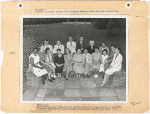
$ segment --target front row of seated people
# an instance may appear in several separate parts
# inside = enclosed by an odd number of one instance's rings
[[[120,53],[120,48],[116,48],[113,46],[111,47],[111,51],[109,57],[107,53],[108,53],[106,49],[103,50],[101,55],[100,51],[99,53],[99,48],[95,47],[95,52],[91,54],[89,52],[88,54],[88,49],[84,49],[84,53],[82,55],[81,50],[82,49],[78,49],[76,54],[71,54],[71,52],[67,47],[66,51],[65,49],[66,53],[65,55],[61,53],[61,49],[57,49],[57,53],[53,58],[53,52],[52,54],[49,48],[43,49],[41,45],[39,52],[37,48],[35,48],[29,58],[29,60],[30,62],[28,71],[32,71],[37,77],[42,77],[42,82],[44,85],[48,74],[48,79],[51,83],[52,82],[56,79],[56,73],[59,78],[65,69],[66,73],[65,79],[68,80],[69,75],[72,71],[75,72],[77,78],[80,79],[81,74],[84,74],[84,76],[82,77],[86,78],[86,77],[90,78],[90,72],[92,71],[94,72],[94,76],[95,78],[98,77],[98,72],[102,73],[104,79],[101,85],[102,86],[108,81],[110,74],[111,76],[114,72],[119,71],[121,70],[123,58],[121,54]]]

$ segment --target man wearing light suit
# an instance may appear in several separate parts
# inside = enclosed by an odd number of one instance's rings
[[[69,40],[66,45],[67,45],[67,48],[71,51],[71,55],[72,54],[76,53],[76,42],[74,42],[72,37],[70,36],[69,35]]]
[[[57,53],[57,49],[61,49],[61,53],[64,54],[64,44],[63,46],[59,40],[58,40],[55,46],[54,45],[53,53],[56,54]]]
[[[45,40],[44,42],[44,46],[43,46],[45,51],[46,48],[49,48],[51,53],[53,53],[53,49],[52,45],[49,44],[48,40]]]

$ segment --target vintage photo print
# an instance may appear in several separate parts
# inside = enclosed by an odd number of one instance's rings
[[[21,37],[21,43],[23,46],[21,52],[21,68],[22,66],[21,73],[21,102],[31,102],[35,103],[39,102],[82,102],[80,103],[87,102],[127,103],[128,99],[128,57],[127,59],[128,51],[128,39],[127,35],[128,29],[127,23],[128,19],[127,16],[94,16],[90,15],[86,16],[80,16],[76,15],[72,16],[62,16],[34,16],[34,18],[31,16],[21,16],[21,31],[23,30]]]

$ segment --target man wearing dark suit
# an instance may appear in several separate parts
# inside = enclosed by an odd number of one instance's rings
[[[76,49],[76,50],[81,49],[81,53],[83,53],[85,48],[85,44],[83,36],[80,36],[79,41],[77,44]]]

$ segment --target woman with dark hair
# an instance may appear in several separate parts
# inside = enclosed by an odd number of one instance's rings
[[[55,73],[55,69],[56,67],[54,63],[53,62],[52,56],[51,52],[49,48],[46,48],[45,51],[46,57],[45,58],[45,62],[50,66],[52,70],[49,74],[49,78],[50,82],[52,78],[54,81],[56,76]]]
[[[92,53],[92,66],[94,73],[94,77],[98,77],[98,72],[100,67],[101,57],[101,53],[99,52],[99,48],[97,47],[95,47],[95,51],[96,52]]]
[[[112,62],[109,67],[105,72],[104,80],[103,81],[101,85],[102,86],[107,83],[108,80],[110,75],[111,75],[115,72],[120,71],[122,67],[122,63],[123,59],[122,55],[120,53],[121,49],[119,48],[115,48],[115,52]]]
[[[64,55],[65,63],[65,67],[67,72],[66,79],[67,80],[68,80],[68,76],[69,74],[72,70],[72,65],[73,55],[72,55],[70,50],[67,48],[66,49],[66,55]]]
[[[89,43],[89,46],[87,48],[88,52],[91,54],[95,52],[95,43],[92,39]]]
[[[84,64],[84,57],[82,53],[81,55],[81,49],[78,49],[76,54],[74,54],[73,61],[74,65],[73,68],[76,74],[78,80],[79,78],[80,80],[80,75],[84,73],[84,66],[83,68]]]
[[[102,52],[101,59],[100,69],[99,72],[104,74],[105,70],[104,65],[105,67],[105,61],[108,57],[108,53],[106,49],[105,48]]]
[[[47,71],[44,67],[43,65],[42,67],[42,63],[41,63],[39,55],[36,53],[38,53],[38,49],[36,48],[34,48],[32,53],[29,57],[29,67],[27,71],[28,72],[32,72],[38,77],[42,77],[42,83],[45,84],[46,77],[48,72]]]
[[[64,56],[61,52],[61,49],[57,49],[57,54],[54,58],[54,63],[56,67],[55,71],[58,75],[58,77],[61,77],[61,75],[63,71],[64,64],[65,60],[64,62]]]

